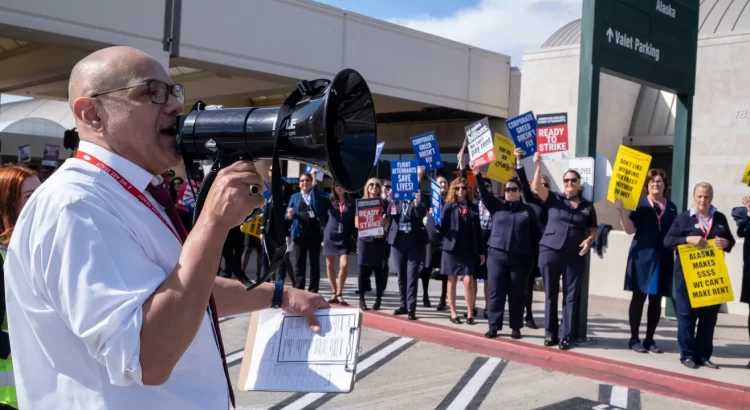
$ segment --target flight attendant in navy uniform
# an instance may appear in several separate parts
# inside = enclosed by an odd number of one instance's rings
[[[732,209],[732,216],[737,225],[737,236],[745,239],[743,247],[743,275],[740,302],[750,304],[750,240],[746,239],[750,237],[750,196],[744,196],[742,200],[743,206]],[[748,332],[750,336],[750,314],[748,317]],[[748,363],[747,368],[750,369],[750,363]]]
[[[310,269],[310,282],[308,290],[316,294],[319,290],[320,272],[320,255],[323,231],[326,224],[327,214],[326,198],[313,184],[313,178],[311,174],[305,173],[300,176],[299,181],[300,191],[292,195],[287,206],[286,220],[291,221],[290,238],[294,243],[296,255],[295,277],[296,287],[303,290],[305,286],[307,260],[309,255]]]
[[[489,289],[489,313],[488,330],[484,335],[489,338],[497,337],[498,331],[502,329],[504,308],[507,296],[509,303],[509,319],[512,339],[521,339],[520,330],[523,326],[523,317],[527,278],[534,264],[533,259],[537,252],[533,250],[540,234],[537,218],[532,209],[521,201],[520,182],[514,178],[505,183],[504,199],[497,198],[486,188],[480,172],[475,171],[477,185],[482,201],[492,215],[491,219],[492,223],[487,248],[487,257],[486,261]]]
[[[533,186],[548,211],[548,221],[540,243],[539,258],[539,265],[545,285],[545,346],[559,345],[560,350],[569,350],[572,331],[573,313],[577,308],[581,284],[580,279],[585,273],[585,256],[589,251],[597,233],[597,218],[594,205],[582,197],[581,178],[577,171],[569,170],[563,175],[564,193],[560,194],[550,193],[549,189],[542,184],[542,158],[537,152],[533,158],[537,166],[534,177]],[[558,306],[559,284],[561,276],[563,281],[563,312],[562,327],[558,321]]]
[[[680,350],[680,360],[684,366],[695,370],[700,365],[714,369],[719,368],[710,360],[713,352],[713,338],[720,305],[716,305],[692,309],[689,298],[683,270],[679,258],[679,254],[675,251],[674,277],[676,313],[678,321],[678,342]],[[671,226],[664,240],[664,246],[677,251],[680,244],[691,244],[701,247],[705,246],[707,240],[714,239],[715,246],[728,254],[736,243],[725,215],[712,206],[713,188],[709,183],[701,182],[695,185],[693,192],[693,207],[678,216]]]
[[[473,313],[475,305],[475,294],[472,277],[475,273],[477,265],[476,258],[479,254],[480,265],[485,264],[485,247],[482,241],[478,209],[474,202],[473,193],[466,178],[458,177],[451,183],[445,204],[442,210],[441,221],[441,230],[443,234],[441,269],[441,275],[448,275],[448,298],[452,322],[458,324],[462,323],[456,312],[456,289],[458,276],[463,276],[464,292],[467,303],[467,324],[474,325]]]
[[[622,201],[617,199],[614,206],[618,209],[621,227],[629,235],[634,235],[628,255],[625,278],[624,289],[633,293],[629,309],[629,319],[631,335],[628,345],[633,351],[641,353],[662,353],[654,341],[654,335],[660,319],[662,297],[672,295],[672,289],[674,262],[674,251],[663,246],[665,236],[677,215],[677,206],[665,198],[666,184],[666,173],[660,169],[652,169],[647,172],[645,184],[648,194],[640,199],[635,210],[631,212],[623,208]],[[648,304],[646,337],[641,344],[639,331],[644,305],[648,298]]]
[[[376,288],[376,299],[373,305],[373,310],[379,310],[381,305],[381,300],[387,284],[388,277],[382,266],[385,249],[385,239],[383,235],[376,236],[358,237],[357,254],[357,261],[359,268],[358,288],[360,310],[369,310],[364,296],[367,292],[370,285],[370,277],[374,273]],[[387,201],[381,198],[381,183],[378,178],[370,178],[365,185],[364,199],[376,198],[380,198],[383,209],[382,217],[384,221],[384,233],[388,228]],[[355,226],[358,226],[358,219],[355,214]]]
[[[416,320],[416,309],[419,275],[424,257],[425,246],[427,242],[427,234],[422,220],[427,213],[427,207],[417,187],[417,193],[414,200],[400,200],[390,201],[387,214],[392,219],[386,240],[391,247],[391,257],[397,270],[400,295],[400,307],[394,311],[395,315],[408,314],[408,320]],[[420,166],[418,170],[418,181],[422,179],[425,170]],[[429,197],[425,196],[428,202]]]
[[[424,307],[431,307],[428,292],[430,278],[439,278],[442,283],[441,294],[436,311],[442,311],[446,309],[447,286],[447,276],[439,274],[440,270],[442,251],[441,247],[443,237],[440,229],[433,218],[431,205],[426,220],[425,225],[428,238],[428,242],[426,246],[424,267],[421,274],[423,287],[423,303]],[[444,205],[449,185],[447,180],[441,176],[434,179],[441,186],[441,205]]]
[[[349,305],[344,299],[342,294],[348,271],[348,256],[352,249],[357,235],[354,222],[355,208],[350,197],[336,182],[333,187],[334,192],[329,200],[325,202],[327,209],[328,216],[323,235],[323,256],[325,257],[327,274],[333,294],[328,303],[338,303],[345,306]],[[339,271],[337,277],[334,269],[336,257],[339,259]]]

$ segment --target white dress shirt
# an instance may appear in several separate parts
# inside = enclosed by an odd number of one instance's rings
[[[205,315],[195,338],[174,368],[168,381],[160,386],[143,386],[140,358],[140,333],[143,322],[142,305],[175,268],[182,247],[179,241],[157,216],[109,175],[88,162],[74,158],[66,161],[31,197],[20,215],[11,240],[5,266],[6,299],[15,378],[20,409],[142,410],[155,409],[205,410],[229,408],[228,391],[222,363],[209,314]],[[147,185],[161,180],[133,163],[96,145],[81,140],[80,150],[97,158],[118,172],[146,196],[169,222],[168,216],[146,190]]]

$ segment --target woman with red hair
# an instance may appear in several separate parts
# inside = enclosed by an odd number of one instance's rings
[[[37,175],[31,170],[23,166],[15,165],[9,165],[0,168],[0,254],[3,264],[0,264],[0,307],[2,311],[2,331],[0,335],[0,409],[18,409],[15,386],[13,380],[13,370],[10,352],[10,344],[8,336],[7,317],[5,309],[4,272],[2,268],[4,263],[8,246],[17,220],[24,206],[32,194],[41,183]]]

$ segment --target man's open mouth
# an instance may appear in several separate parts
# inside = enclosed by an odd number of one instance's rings
[[[160,131],[161,134],[166,135],[173,137],[176,137],[177,133],[177,127],[175,126],[168,126],[170,127],[162,128]]]

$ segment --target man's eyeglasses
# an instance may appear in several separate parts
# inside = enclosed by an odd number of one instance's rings
[[[181,104],[185,104],[185,87],[181,84],[174,84],[170,85],[160,80],[151,79],[143,82],[119,88],[97,93],[91,96],[92,98],[111,93],[130,89],[142,86],[147,86],[151,101],[156,104],[166,104],[170,95],[173,96],[179,100]]]

